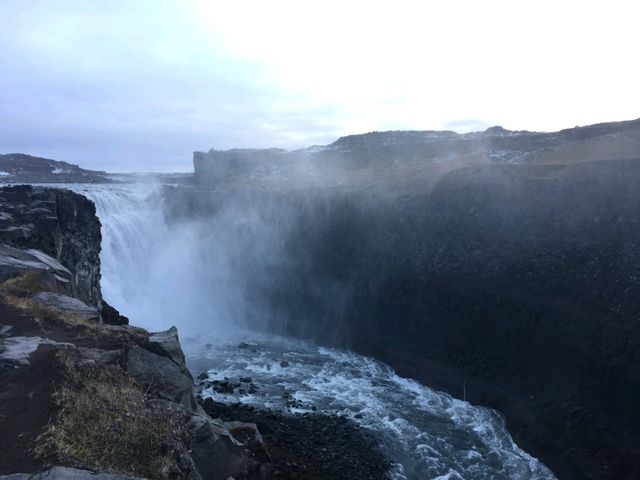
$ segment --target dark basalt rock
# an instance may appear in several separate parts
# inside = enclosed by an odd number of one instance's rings
[[[175,363],[183,372],[187,372],[185,361],[185,357],[180,344],[178,336],[178,332],[177,327],[173,326],[166,331],[151,333],[146,341],[145,348],[159,355],[167,357]]]
[[[344,417],[315,414],[287,415],[267,410],[261,410],[240,404],[230,405],[219,403],[207,398],[202,404],[204,410],[212,417],[224,420],[237,420],[257,426],[268,457],[264,458],[262,452],[258,452],[258,458],[262,459],[263,469],[268,479],[279,480],[303,479],[308,480],[366,480],[387,479],[390,463],[382,454],[375,439],[366,431]],[[249,480],[257,477],[239,475],[234,477],[240,480]]]
[[[182,404],[193,412],[197,412],[197,406],[193,392],[193,380],[190,374],[182,369],[168,357],[159,355],[137,346],[131,346],[128,350],[126,367],[128,374],[136,380],[140,386],[149,391],[151,395],[156,395],[161,398]]]
[[[245,302],[262,307],[255,324],[262,327],[266,318],[271,330],[357,350],[388,362],[400,373],[473,402],[497,408],[504,413],[516,441],[563,478],[640,478],[640,426],[637,408],[640,402],[640,320],[637,304],[640,293],[640,158],[548,165],[491,165],[456,169],[421,191],[400,192],[346,187],[275,191],[261,188],[228,191],[199,189],[165,190],[169,216],[195,215],[202,219],[224,214],[226,207],[253,213],[278,229],[265,232],[279,240],[252,256],[250,246],[262,241],[265,231],[242,232],[247,245],[233,261],[237,272],[250,272],[243,280]],[[602,138],[603,126],[561,134],[567,142]],[[264,263],[264,257],[287,261]]]
[[[55,259],[72,272],[74,281],[72,295],[91,305],[99,305],[102,300],[100,288],[100,268],[99,257],[101,238],[100,223],[96,215],[94,203],[83,196],[67,190],[22,185],[14,186],[0,187],[0,242],[22,249],[35,249],[43,252]]]
[[[129,325],[129,318],[123,315],[116,309],[103,300],[102,303],[103,305],[100,311],[100,315],[102,320],[105,324],[116,325]]]
[[[0,243],[0,282],[4,281],[27,272],[31,272],[37,282],[52,291],[69,294],[73,294],[74,290],[75,281],[71,272],[56,260],[42,252],[34,249],[22,250]]]
[[[97,308],[88,305],[78,299],[57,293],[47,292],[39,292],[31,297],[34,301],[42,305],[56,308],[60,310],[68,312],[85,320],[98,321],[99,319],[99,314]]]

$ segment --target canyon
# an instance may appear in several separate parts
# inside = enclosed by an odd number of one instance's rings
[[[310,408],[332,407],[320,393],[328,370],[359,383],[364,370],[373,377],[367,388],[386,381],[388,392],[446,405],[447,414],[459,408],[485,423],[464,424],[451,435],[473,434],[475,429],[507,427],[516,444],[546,465],[560,479],[634,478],[640,474],[640,426],[636,416],[640,393],[640,331],[637,301],[640,295],[640,120],[578,127],[553,133],[513,132],[495,126],[483,132],[380,132],[344,137],[331,144],[292,151],[265,149],[194,152],[194,176],[156,186],[71,186],[77,193],[33,187],[7,187],[0,192],[2,255],[21,260],[0,270],[8,281],[19,273],[15,263],[35,265],[46,255],[43,280],[49,292],[70,296],[95,309],[92,321],[140,325],[167,328],[176,323],[187,350],[186,360],[175,362],[180,388],[161,395],[201,416],[194,394],[183,395],[193,382],[186,369],[198,373],[197,392],[207,412],[273,429],[275,421],[250,405],[231,407],[268,393],[275,384],[297,385],[294,390],[277,390],[271,395],[285,398],[282,409],[315,413]],[[482,468],[467,459],[443,466],[407,460],[395,478],[455,477],[455,467],[472,477],[503,478],[553,478],[552,474],[517,449],[507,434],[495,466],[488,461],[493,443],[471,437]],[[197,338],[222,337],[227,326],[309,342],[301,345],[270,339],[225,344]],[[149,345],[147,333],[124,334],[130,347],[123,365],[145,365],[140,356],[162,354]],[[366,403],[339,407],[355,426],[344,431],[348,438],[369,420]],[[250,368],[256,395],[245,393],[243,368]],[[439,413],[428,420],[435,425],[458,421]],[[422,389],[421,384],[447,393],[463,402]],[[475,404],[499,411],[484,418]],[[298,467],[287,467],[279,474],[296,474]],[[367,358],[387,363],[396,374]],[[387,453],[395,450],[378,435]],[[265,429],[267,442],[278,436]]]
[[[518,444],[545,462],[561,478],[631,478],[639,474],[640,425],[634,412],[640,398],[639,318],[638,314],[640,242],[640,124],[639,120],[571,129],[553,133],[511,132],[495,126],[485,132],[460,135],[452,132],[383,132],[341,138],[333,144],[290,152],[279,150],[236,150],[193,154],[197,187],[164,189],[170,218],[222,218],[239,214],[262,221],[260,228],[236,227],[233,238],[244,247],[230,250],[236,268],[246,272],[243,299],[259,313],[252,323],[261,328],[354,350],[387,362],[400,373],[475,403],[494,407],[506,415],[508,426]],[[258,254],[251,253],[251,245],[263,246]]]

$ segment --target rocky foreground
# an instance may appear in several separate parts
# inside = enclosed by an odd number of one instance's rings
[[[347,421],[319,417],[312,421],[267,414],[270,430],[264,438],[254,422],[241,422],[238,415],[209,410],[213,417],[198,404],[175,327],[155,334],[126,324],[128,320],[101,299],[99,280],[100,229],[92,202],[72,192],[22,186],[0,188],[1,217],[0,244],[0,422],[0,478],[64,478],[118,480],[130,478],[169,479],[310,479],[361,478],[350,473],[358,470],[359,460],[370,458],[367,464],[376,466],[366,478],[385,478],[388,465],[363,433]],[[317,444],[306,441],[320,431],[330,447],[331,457],[316,450]],[[341,472],[335,471],[336,458],[351,458],[351,464]],[[289,435],[273,437],[272,430],[287,430]],[[331,428],[337,421],[341,429]]]

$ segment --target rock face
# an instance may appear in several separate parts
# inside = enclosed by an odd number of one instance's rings
[[[18,153],[0,155],[0,181],[9,183],[112,183],[111,179],[107,172],[87,170],[66,162],[36,157]]]
[[[193,416],[190,420],[188,426],[191,437],[190,449],[194,463],[203,479],[220,480],[225,480],[240,472],[247,473],[246,459],[242,457],[246,445],[235,439],[223,422],[217,421],[205,416]],[[252,429],[257,433],[255,425],[249,424],[242,424],[246,428]],[[258,433],[258,438],[254,441],[261,442]]]
[[[46,306],[58,308],[58,309],[69,312],[83,319],[98,322],[100,317],[98,309],[95,307],[90,306],[78,299],[69,296],[51,292],[39,292],[31,297],[35,302]]]
[[[47,285],[49,289],[55,292],[60,292],[73,294],[74,288],[74,279],[72,273],[65,267],[56,260],[40,251],[33,249],[22,250],[11,247],[5,244],[0,244],[0,281],[4,281],[10,278],[30,271],[34,273],[37,281]]]
[[[148,389],[159,397],[179,403],[194,412],[198,409],[193,392],[193,380],[190,374],[184,371],[170,359],[156,354],[137,346],[132,346],[128,351],[126,368],[128,372],[144,389]]]
[[[55,259],[71,272],[73,280],[71,283],[72,295],[92,305],[99,305],[101,301],[99,256],[101,239],[100,223],[95,213],[95,205],[83,196],[67,190],[42,188],[25,185],[0,188],[0,242],[22,249],[36,249]]]
[[[152,478],[181,478],[190,480],[240,478],[262,479],[260,463],[253,458],[255,450],[264,449],[254,424],[219,422],[208,417],[195,401],[192,376],[188,371],[176,328],[154,333],[125,325],[129,321],[115,309],[103,303],[100,294],[100,225],[92,202],[69,191],[20,186],[0,188],[0,371],[1,397],[0,474],[0,478],[15,479],[29,478],[127,480],[135,477],[69,468],[79,466],[103,471],[137,473],[149,471]],[[42,470],[53,462],[65,465]],[[248,430],[255,433],[250,439],[245,435]],[[100,315],[107,321],[99,323]]]
[[[330,146],[307,150],[308,158],[345,160],[342,177],[331,175],[307,184],[297,169],[279,174],[293,154],[272,152],[266,163],[281,162],[265,176],[246,174],[216,178],[216,161],[235,163],[234,156],[218,153],[197,155],[196,172],[202,185],[198,189],[166,190],[168,218],[197,217],[218,229],[227,228],[235,244],[226,246],[248,311],[246,318],[259,327],[353,349],[388,362],[400,372],[472,402],[495,407],[504,413],[517,443],[551,467],[562,478],[632,478],[640,476],[640,425],[636,409],[640,401],[640,319],[637,306],[640,287],[640,121],[597,125],[547,134],[506,131],[495,127],[481,134],[458,135],[450,132],[390,132],[343,138]],[[259,220],[253,230],[229,221],[238,212]],[[412,183],[396,182],[396,175],[406,177],[409,171]],[[243,152],[243,163],[252,155],[260,159],[259,152]],[[291,177],[291,187],[282,177]]]
[[[185,357],[180,344],[177,328],[174,326],[163,332],[152,333],[147,340],[146,347],[149,350],[157,354],[168,358],[172,361],[179,367],[181,371],[186,372],[187,370],[185,362]]]

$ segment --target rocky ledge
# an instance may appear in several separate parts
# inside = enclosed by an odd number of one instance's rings
[[[134,477],[160,479],[192,479],[263,478],[264,466],[256,457],[265,450],[256,425],[237,422],[229,423],[210,418],[196,402],[193,391],[193,380],[186,367],[176,328],[154,334],[125,324],[127,319],[102,301],[99,285],[100,224],[90,201],[70,191],[19,186],[0,188],[0,275],[0,382],[2,389],[0,400],[0,478],[79,478],[121,479]]]
[[[26,187],[0,188],[0,217],[3,221],[0,242],[0,408],[0,479],[48,478],[114,480],[137,479],[239,480],[300,478],[300,472],[311,472],[309,479],[365,478],[347,475],[365,454],[376,457],[376,475],[367,478],[385,478],[387,466],[375,447],[357,427],[337,419],[284,419],[275,414],[269,417],[266,443],[253,420],[238,421],[240,415],[210,409],[211,417],[195,399],[193,378],[186,366],[176,327],[154,333],[125,324],[127,319],[102,301],[99,288],[100,226],[92,203],[71,191]],[[338,464],[331,459],[341,457],[349,451],[352,465],[338,476],[332,474]],[[324,441],[332,435],[337,439],[330,455],[312,439],[320,436]],[[281,422],[290,434],[274,438],[273,431]]]
[[[74,308],[67,309],[64,305],[48,306],[32,300],[35,295],[33,282],[23,275],[8,280],[1,286],[0,311],[2,318],[0,345],[0,382],[4,386],[0,404],[2,435],[0,439],[0,474],[9,474],[0,478],[32,478],[31,474],[56,466],[34,478],[95,478],[94,471],[111,473],[115,475],[102,474],[96,478],[176,478],[193,479],[262,478],[262,463],[255,456],[264,449],[260,435],[255,425],[211,419],[197,404],[193,392],[193,380],[185,366],[176,328],[154,334],[132,326],[100,325],[77,314]]]
[[[64,190],[17,186],[0,188],[0,372],[3,394],[0,400],[0,422],[3,434],[0,439],[0,473],[30,475],[51,465],[86,468],[151,478],[199,478],[205,456],[194,457],[191,452],[204,451],[218,459],[220,475],[211,478],[223,478],[252,470],[247,441],[239,442],[223,422],[212,420],[196,404],[192,389],[193,381],[185,365],[176,329],[154,334],[133,327],[108,325],[103,320],[123,324],[126,319],[102,301],[100,290],[100,226],[93,203],[80,195]],[[56,468],[46,471],[47,478],[86,478],[82,471]],[[253,429],[258,445],[260,436],[254,426],[242,425],[243,432]]]
[[[95,205],[83,196],[67,190],[20,185],[0,188],[0,242],[17,248],[38,250],[53,258],[68,270],[69,277],[59,282],[65,285],[64,290],[86,302],[97,304],[102,300],[100,288],[100,267],[99,258],[101,239],[100,223],[96,215]]]
[[[103,300],[100,287],[101,224],[96,215],[95,205],[85,197],[69,190],[19,185],[0,187],[0,242],[4,260],[0,267],[0,282],[22,271],[33,270],[38,273],[39,280],[45,282],[49,291],[67,295],[93,306],[98,312],[98,320],[112,324],[127,324],[129,320]],[[9,253],[10,248],[18,249]]]

